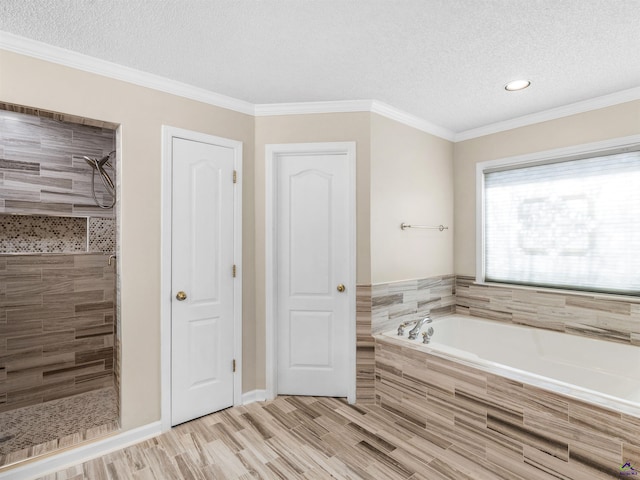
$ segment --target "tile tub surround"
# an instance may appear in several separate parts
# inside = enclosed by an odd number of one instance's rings
[[[115,149],[115,129],[61,121],[57,115],[44,116],[42,112],[25,110],[40,116],[2,109],[5,105],[0,104],[0,208],[0,212],[73,216],[115,216],[114,209],[105,210],[96,206],[92,196],[91,177],[93,170],[82,157],[87,156],[100,158]],[[106,192],[99,177],[95,181],[97,198],[101,201]],[[104,202],[109,201],[105,195]]]
[[[372,307],[371,298],[372,285],[357,285],[356,290],[356,400],[358,404],[373,404],[375,400],[374,395],[374,348],[375,342],[371,332],[371,311]]]
[[[559,331],[567,333],[640,346],[640,299],[598,295],[562,293],[538,290],[487,285],[476,285],[474,277],[458,276],[456,280],[456,313],[464,314],[517,324]]]
[[[454,276],[441,276],[437,277],[372,285],[357,285],[356,290],[356,399],[359,404],[374,404],[374,372],[375,342],[372,335],[398,326],[402,321],[418,319],[429,311],[435,317],[453,313],[455,306]]]
[[[114,386],[114,338],[115,266],[108,266],[105,254],[0,255],[0,412],[97,389]]]
[[[438,445],[455,445],[457,453],[474,460],[479,469],[486,469],[498,478],[548,479],[555,478],[584,479],[619,478],[620,466],[627,461],[640,466],[640,418],[598,407],[414,349],[376,338],[376,404],[406,420],[407,424]]]
[[[420,319],[430,312],[433,318],[454,313],[455,305],[455,279],[453,275],[372,285],[371,296],[372,313],[371,324],[371,332],[375,334],[395,328],[404,321]]]

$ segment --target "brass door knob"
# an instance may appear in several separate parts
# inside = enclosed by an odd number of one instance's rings
[[[337,290],[340,292],[344,292],[345,290],[345,286],[342,284],[340,284],[337,286]]]
[[[186,293],[183,291],[179,291],[176,295],[176,299],[179,301],[184,301],[187,297]]]

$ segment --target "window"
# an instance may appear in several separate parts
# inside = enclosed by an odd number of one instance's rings
[[[482,197],[481,234],[481,269],[484,281],[625,294],[640,295],[640,144],[632,147],[587,155],[542,160],[516,165],[485,165],[480,167]]]

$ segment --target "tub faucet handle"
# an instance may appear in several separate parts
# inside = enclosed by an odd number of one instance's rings
[[[422,333],[423,340],[423,344],[426,344],[430,343],[431,337],[433,336],[434,332],[434,331],[433,327],[429,327],[426,331]]]

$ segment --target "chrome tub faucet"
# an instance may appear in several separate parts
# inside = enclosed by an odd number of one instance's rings
[[[404,335],[404,331],[407,326],[414,324],[418,321],[415,320],[411,320],[403,322],[398,326],[397,334],[398,336],[402,336]]]
[[[432,322],[432,320],[429,315],[428,313],[424,318],[420,319],[413,328],[409,331],[409,336],[407,337],[411,340],[415,340],[417,337],[423,325],[428,324]]]

